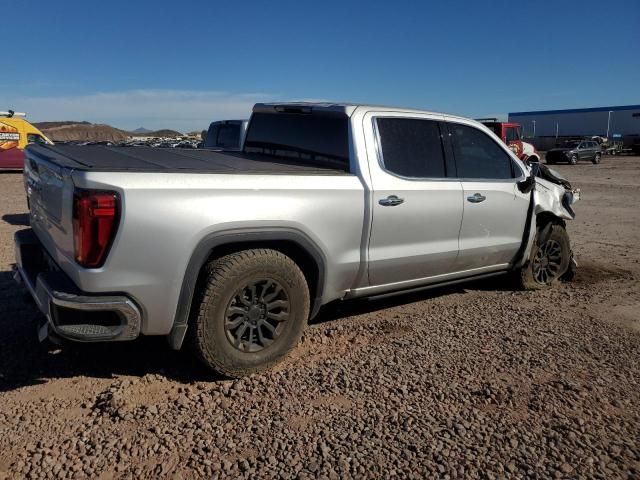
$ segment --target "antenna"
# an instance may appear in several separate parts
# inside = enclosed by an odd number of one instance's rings
[[[0,111],[0,116],[4,116],[10,118],[15,117],[13,116],[24,117],[26,116],[26,113],[20,112],[16,112],[10,109],[7,111]]]

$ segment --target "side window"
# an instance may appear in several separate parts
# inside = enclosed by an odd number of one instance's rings
[[[27,134],[27,143],[30,144],[36,143],[39,144],[45,144],[46,142],[42,136],[35,134]]]
[[[445,162],[439,126],[436,121],[404,118],[377,118],[377,125],[380,138],[384,168],[390,172],[404,177],[421,178],[446,178]]]
[[[510,157],[496,142],[483,132],[475,128],[463,125],[450,123],[449,126],[453,148],[457,166],[458,177],[472,179],[508,179],[514,177],[512,161]]]

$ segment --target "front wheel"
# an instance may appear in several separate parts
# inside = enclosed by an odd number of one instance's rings
[[[571,250],[569,237],[563,225],[550,224],[538,231],[527,264],[519,272],[519,279],[522,288],[529,290],[547,287],[565,275],[571,262]]]
[[[194,306],[194,312],[188,331],[191,343],[198,357],[210,368],[229,377],[239,377],[267,370],[281,360],[295,347],[302,335],[309,316],[310,295],[304,274],[293,260],[279,251],[268,249],[251,249],[227,255],[211,262],[204,271],[204,283]]]
[[[599,164],[601,160],[601,154],[599,153],[597,153],[594,157],[593,161],[592,159],[593,164]]]

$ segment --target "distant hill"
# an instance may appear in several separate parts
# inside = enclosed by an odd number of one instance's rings
[[[158,137],[164,137],[173,138],[183,136],[183,134],[177,131],[169,129],[163,129],[155,131],[149,130],[142,127],[130,132],[126,131],[104,124],[95,124],[85,121],[50,121],[46,122],[32,123],[53,141],[101,141],[124,142],[131,136]]]
[[[141,127],[134,130],[130,131],[130,133],[136,135],[134,134],[143,135],[152,132],[152,130],[147,129],[143,127]]]
[[[39,129],[42,130],[64,126],[73,125],[90,125],[90,122],[84,121],[49,121],[47,122],[41,122],[33,123],[34,126]]]
[[[127,140],[129,133],[119,129],[103,124],[93,124],[88,122],[62,121],[56,122],[44,122],[34,123],[45,135],[55,142],[58,141],[105,141],[122,142]]]
[[[138,133],[130,132],[133,136],[156,137],[179,137],[184,135],[177,131],[172,130],[168,129],[162,129],[160,130],[152,131],[148,131],[142,134]]]

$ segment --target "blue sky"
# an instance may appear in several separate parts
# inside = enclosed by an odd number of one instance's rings
[[[0,107],[27,111],[31,120],[84,120],[107,123],[123,128],[166,127],[187,130],[204,128],[211,120],[247,116],[253,102],[316,99],[398,105],[476,116],[497,116],[511,111],[602,106],[640,103],[640,0],[616,1],[401,1],[224,1],[78,1],[20,0],[3,6],[3,61],[0,70]],[[15,8],[15,20],[8,20]]]

